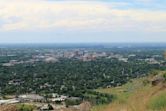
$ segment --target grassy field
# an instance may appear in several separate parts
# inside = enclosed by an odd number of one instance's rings
[[[166,102],[166,92],[162,92],[158,94],[150,99],[148,104],[148,108],[155,110],[162,110],[166,109],[166,104],[165,106]]]
[[[33,111],[35,108],[35,106],[26,104],[20,104],[16,105],[17,110],[20,111]]]
[[[166,88],[164,83],[156,86],[152,86],[151,83],[148,83],[148,80],[152,78],[152,76],[148,76],[150,77],[146,77],[132,80],[126,84],[120,87],[100,89],[97,89],[98,92],[112,94],[116,97],[115,98],[112,103],[111,103],[108,105],[104,105],[94,106],[91,111],[166,111]],[[161,72],[158,74],[162,74],[165,72]]]

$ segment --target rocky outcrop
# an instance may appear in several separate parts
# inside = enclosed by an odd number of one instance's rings
[[[151,83],[154,87],[155,86],[159,84],[164,82],[165,80],[165,78],[163,76],[159,75],[155,76],[151,81]]]

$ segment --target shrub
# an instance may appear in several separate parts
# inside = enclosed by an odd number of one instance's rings
[[[34,107],[35,106],[30,105],[21,104],[17,105],[17,107],[18,111],[33,111]]]
[[[163,76],[165,79],[166,81],[166,72]]]

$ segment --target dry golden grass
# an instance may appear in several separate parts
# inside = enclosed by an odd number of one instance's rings
[[[149,101],[150,101],[152,97],[159,96],[159,94],[164,93],[166,92],[166,88],[165,84],[160,84],[156,86],[151,86],[151,84],[149,83],[145,85],[143,82],[144,81],[148,79],[151,79],[151,75],[150,77],[135,79],[133,81],[126,84],[120,87],[112,88],[101,89],[97,89],[97,91],[104,93],[108,93],[117,96],[117,97],[111,104],[107,105],[101,105],[100,108],[96,107],[93,108],[92,111],[154,111],[148,107]],[[156,110],[159,111],[166,111],[166,108],[165,108],[161,110]],[[158,74],[162,74],[165,72],[161,72]]]

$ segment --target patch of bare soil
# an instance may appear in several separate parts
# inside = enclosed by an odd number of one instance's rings
[[[4,106],[0,106],[0,111],[18,111],[15,105],[2,105]]]
[[[153,96],[157,94],[157,93],[166,89],[166,84],[164,83],[159,85],[158,84],[159,89],[152,93],[151,96]]]
[[[91,104],[88,102],[83,102],[83,103],[77,106],[71,106],[67,108],[57,109],[59,110],[53,110],[56,111],[90,111],[91,107]]]

